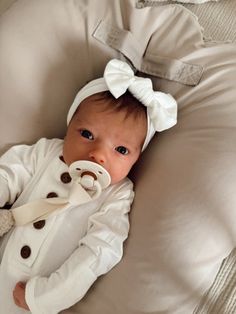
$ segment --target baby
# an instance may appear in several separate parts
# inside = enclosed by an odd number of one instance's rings
[[[114,59],[107,63],[103,77],[90,82],[79,91],[69,111],[67,119],[68,128],[64,140],[56,139],[41,139],[33,146],[21,145],[13,147],[0,158],[0,184],[1,188],[0,205],[13,204],[11,210],[7,211],[7,217],[14,221],[12,214],[16,210],[24,219],[24,223],[17,223],[17,217],[14,227],[3,237],[0,252],[1,257],[0,274],[0,294],[1,314],[17,314],[30,312],[35,314],[50,313],[58,313],[79,301],[98,277],[107,272],[119,262],[122,257],[124,240],[128,237],[129,225],[128,214],[134,197],[133,184],[127,177],[130,170],[155,133],[169,128],[176,124],[177,104],[170,95],[153,91],[150,79],[135,76],[130,66],[122,61]],[[101,166],[109,174],[110,184],[102,190],[99,196],[81,204],[72,202],[43,216],[37,215],[41,208],[36,212],[36,208],[41,199],[50,199],[55,207],[63,199],[67,199],[73,186],[73,179],[71,175],[71,166],[81,161],[89,161]],[[33,217],[27,217],[29,207]]]

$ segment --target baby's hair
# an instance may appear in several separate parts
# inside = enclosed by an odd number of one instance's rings
[[[122,111],[126,113],[125,118],[127,118],[131,116],[131,115],[136,119],[143,118],[147,116],[146,111],[146,107],[138,100],[128,91],[116,99],[110,92],[111,91],[103,91],[105,92],[100,92],[92,95],[86,98],[85,100],[95,101],[104,101],[105,106],[105,110],[113,110],[117,112],[118,112]]]

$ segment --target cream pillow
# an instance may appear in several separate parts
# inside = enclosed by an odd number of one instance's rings
[[[66,126],[66,114],[78,89],[88,81],[102,75],[106,62],[112,58],[124,58],[123,54],[130,52],[129,59],[137,62],[139,51],[144,56],[142,71],[152,78],[155,88],[173,94],[179,105],[178,125],[166,132],[157,134],[131,173],[136,186],[136,196],[130,217],[131,223],[130,236],[126,242],[122,261],[110,272],[98,280],[84,298],[70,309],[62,312],[68,314],[111,314],[163,313],[174,314],[191,313],[213,281],[222,262],[236,244],[236,200],[235,193],[236,171],[235,163],[236,149],[236,108],[235,103],[236,45],[205,46],[202,36],[201,28],[194,16],[180,6],[162,6],[153,8],[135,9],[133,0],[86,0],[39,0],[17,0],[0,18],[0,115],[1,151],[16,143],[32,143],[40,137],[63,137]],[[107,28],[94,34],[101,20],[107,21]],[[173,76],[177,81],[159,78],[158,71],[164,76]],[[133,47],[132,38],[139,43]],[[119,46],[119,39],[124,40]],[[120,35],[119,30],[126,31]],[[113,29],[113,34],[108,33]]]

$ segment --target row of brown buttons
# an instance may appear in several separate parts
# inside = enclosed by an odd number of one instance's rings
[[[31,255],[31,249],[28,245],[24,245],[21,249],[21,252],[20,253],[22,258],[26,259],[27,258]],[[45,220],[40,220],[34,223],[33,224],[34,228],[37,229],[41,229],[45,226],[46,222]]]
[[[20,253],[22,258],[26,259],[27,258],[31,255],[31,249],[28,245],[24,245],[26,246],[23,246]],[[63,172],[61,176],[61,181],[66,184],[71,182],[71,179],[72,181],[70,174],[67,172]],[[45,220],[42,220],[35,222],[33,225],[35,229],[42,229],[45,225],[46,221]],[[51,198],[59,196],[54,192],[50,192],[49,194],[48,192],[47,198]],[[58,157],[64,162],[63,156]]]

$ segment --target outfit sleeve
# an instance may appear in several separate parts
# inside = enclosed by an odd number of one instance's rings
[[[16,145],[9,149],[6,153],[1,156],[0,161],[0,190],[1,188],[0,197],[0,207],[3,207],[6,203],[13,204],[16,199],[24,189],[27,184],[33,175],[38,161],[44,154],[47,141],[46,139],[41,139],[35,144],[31,146],[27,145]]]
[[[99,211],[89,217],[88,232],[80,241],[79,246],[61,267],[47,278],[45,277],[33,277],[27,282],[26,289],[26,301],[32,313],[35,314],[57,313],[71,306],[80,300],[97,278],[99,276],[107,272],[121,260],[123,253],[123,241],[127,238],[129,229],[129,222],[128,215],[134,195],[132,183],[128,180],[119,186],[117,190],[108,198]]]

